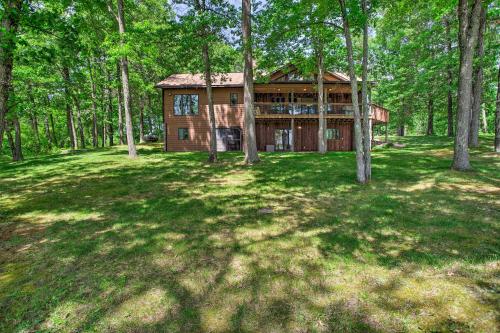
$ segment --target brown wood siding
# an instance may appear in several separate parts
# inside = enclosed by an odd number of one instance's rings
[[[318,151],[318,120],[314,119],[294,119],[294,125],[293,138],[295,151]],[[266,145],[275,145],[275,130],[280,129],[286,129],[291,128],[291,121],[279,119],[256,119],[256,126],[257,147],[259,151],[266,151]],[[352,137],[353,124],[351,120],[329,119],[327,122],[327,128],[337,128],[340,130],[341,140],[327,140],[327,147],[329,151],[348,151],[352,150]]]
[[[165,89],[164,98],[164,110],[167,133],[167,151],[209,151],[210,129],[206,90],[204,88],[194,89]],[[243,88],[213,88],[214,102],[214,108],[216,119],[216,127],[237,127],[241,128],[243,137]],[[199,115],[184,116],[174,115],[173,105],[174,101],[174,96],[180,94],[197,94],[199,97]],[[178,140],[178,128],[188,128],[189,136],[189,140]],[[235,106],[230,106],[230,93],[238,93],[238,104]]]

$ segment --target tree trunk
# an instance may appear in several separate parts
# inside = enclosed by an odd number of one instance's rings
[[[324,93],[324,72],[323,45],[319,41],[316,48],[316,52],[318,71],[317,81],[318,95],[318,139],[318,152],[322,154],[326,153],[327,149],[325,133],[326,131],[325,108]]]
[[[49,119],[47,115],[44,118],[44,125],[45,135],[47,139],[49,151],[52,147],[52,143],[53,145],[52,138],[49,125]]]
[[[495,143],[494,141],[495,148],[495,152],[500,153],[500,66],[499,64],[497,83],[497,91],[496,102],[495,123]]]
[[[343,26],[347,49],[347,59],[349,67],[349,73],[351,85],[352,98],[354,117],[354,143],[356,152],[357,178],[358,182],[362,183],[366,183],[364,159],[363,153],[362,134],[360,114],[358,99],[358,93],[357,78],[355,74],[355,70],[353,56],[353,49],[350,29],[345,4],[345,0],[339,0],[342,13]]]
[[[82,149],[85,149],[86,145],[85,144],[85,140],[84,129],[81,115],[81,111],[80,102],[78,96],[75,95],[77,94],[73,94],[73,99],[76,109],[76,111],[78,134],[80,138],[80,144]]]
[[[113,93],[111,85],[112,79],[111,80],[111,75],[107,69],[106,68],[107,80],[107,94],[108,102],[107,123],[107,129],[109,140],[109,145],[112,146],[114,145],[113,134],[114,136],[113,121],[112,123],[113,113]]]
[[[426,134],[429,135],[434,135],[434,116],[433,99],[431,95],[429,95],[428,100],[428,113],[427,130]]]
[[[140,97],[139,104],[139,130],[140,142],[141,144],[145,143],[144,132],[144,110],[145,104],[144,106],[144,101],[143,97]]]
[[[29,113],[30,120],[30,124],[33,132],[34,138],[35,148],[35,152],[38,153],[40,152],[41,146],[39,131],[38,126],[38,122],[36,112],[36,105],[32,89],[32,84],[28,82],[28,93],[29,99],[31,103],[31,109]]]
[[[3,143],[3,137],[5,122],[5,117],[9,109],[8,105],[11,88],[14,51],[16,44],[16,35],[19,23],[20,10],[22,5],[23,0],[8,0],[2,3],[2,10],[0,36],[1,43],[0,52],[0,154]]]
[[[6,120],[7,128],[7,134],[9,145],[11,149],[13,161],[17,162],[18,161],[22,161],[24,157],[23,157],[21,141],[21,130],[19,121],[17,115],[14,115],[12,120]],[[14,138],[11,132],[13,128],[15,133]]]
[[[366,17],[363,29],[363,45],[362,68],[362,103],[363,125],[363,155],[364,159],[365,181],[368,182],[371,178],[371,153],[372,131],[370,109],[368,98],[368,26],[368,15],[367,0],[362,0],[362,11]]]
[[[472,89],[471,90],[473,56],[477,41],[477,37],[479,26],[479,20],[482,4],[482,0],[474,0],[472,11],[469,16],[469,10],[468,0],[459,0],[458,10],[459,26],[460,72],[459,70],[457,123],[454,150],[454,155],[452,168],[456,170],[463,171],[471,169],[469,160],[468,143],[469,132]]]
[[[453,75],[451,67],[448,64],[447,73],[447,81],[448,85],[447,92],[447,134],[450,138],[454,136],[453,108],[453,100],[452,93]],[[448,18],[446,18],[444,22],[445,26],[446,36],[446,52],[449,58],[451,56],[452,48],[451,44],[450,25]]]
[[[488,131],[487,117],[486,112],[486,108],[483,106],[481,109],[481,120],[482,118],[481,130],[483,133],[487,133]]]
[[[123,106],[122,91],[120,85],[119,85],[117,90],[118,108],[118,124],[119,144],[121,145],[125,144],[123,126],[123,113],[122,115],[123,110]],[[120,66],[118,62],[117,64],[117,78],[121,78],[120,70]]]
[[[126,133],[129,157],[133,158],[137,157],[136,147],[134,141],[133,133],[132,114],[130,107],[129,82],[128,65],[128,60],[126,55],[122,55],[120,59],[121,67],[121,72],[123,92],[126,126]],[[119,28],[120,38],[120,45],[124,47],[125,41],[124,42],[125,35],[124,6],[123,0],[118,0],[118,16],[117,16]]]
[[[472,107],[469,134],[469,147],[478,147],[479,143],[478,139],[482,99],[483,87],[483,68],[484,46],[483,39],[486,26],[486,10],[482,6],[480,18],[480,27],[478,32],[476,56],[478,60],[474,69],[473,79],[472,100]]]
[[[58,146],[58,142],[56,134],[56,132],[55,128],[54,121],[52,113],[50,113],[50,122],[52,130],[53,141],[56,146]]]
[[[95,79],[93,73],[93,67],[92,67],[90,59],[87,59],[90,78],[91,88],[92,110],[92,139],[93,147],[96,148],[98,147],[98,124],[97,115],[96,90]]]
[[[212,82],[211,75],[211,66],[209,52],[209,47],[207,43],[205,43],[202,48],[203,57],[204,65],[204,71],[208,102],[209,113],[210,127],[210,146],[209,157],[208,161],[212,163],[217,162],[217,153],[216,130],[216,126],[214,109],[213,102]]]
[[[77,141],[76,130],[74,124],[73,114],[71,102],[71,95],[70,86],[71,86],[69,69],[66,65],[63,68],[63,76],[65,84],[64,86],[66,111],[67,123],[68,135],[70,139],[71,149],[74,150],[78,149],[78,145]]]
[[[255,124],[254,101],[253,70],[252,40],[251,17],[251,0],[242,0],[242,34],[245,66],[244,69],[244,126],[245,164],[251,164],[259,162],[259,159],[256,142]]]
[[[403,136],[401,137],[405,136],[405,126],[404,124],[400,124],[397,129],[397,136]]]

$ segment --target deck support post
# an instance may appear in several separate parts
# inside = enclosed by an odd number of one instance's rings
[[[291,132],[292,136],[291,140],[291,144],[290,148],[291,152],[292,152],[296,151],[294,149],[295,131],[294,117],[292,115],[291,122]]]

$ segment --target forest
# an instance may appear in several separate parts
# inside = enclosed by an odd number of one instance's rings
[[[163,138],[161,94],[154,84],[174,73],[205,73],[204,50],[206,46],[211,74],[242,71],[244,67],[240,4],[235,1],[42,1],[18,1],[2,1],[2,23],[0,152],[21,161],[22,157],[62,151],[110,146],[129,142],[142,143],[148,134]],[[252,32],[251,46],[256,79],[264,80],[267,73],[293,62],[305,73],[317,71],[318,52],[322,55],[323,68],[350,73],[342,21],[344,11],[352,32],[352,59],[355,75],[365,74],[369,80],[376,82],[371,99],[391,111],[390,135],[464,135],[461,124],[457,127],[460,91],[461,58],[465,51],[460,48],[460,17],[456,1],[351,1],[331,2],[308,0],[294,2],[275,0],[255,3],[251,14]],[[473,62],[473,72],[463,88],[470,92],[468,130],[470,145],[477,146],[478,133],[494,133],[497,109],[499,42],[499,8],[495,2],[479,1],[481,8],[477,13],[467,1],[461,1],[468,10],[465,14],[477,26],[464,28],[474,30],[474,49],[468,59]],[[364,54],[366,58],[366,73],[362,72]],[[367,39],[363,42],[363,31],[366,27]]]

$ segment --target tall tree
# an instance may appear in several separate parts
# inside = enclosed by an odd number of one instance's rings
[[[130,106],[129,76],[128,65],[128,60],[126,55],[122,55],[120,59],[121,76],[121,80],[123,92],[123,101],[125,114],[126,132],[128,151],[129,157],[133,158],[137,157],[136,147],[134,141],[132,119],[132,114]],[[125,28],[124,5],[123,0],[117,0],[118,13],[116,17],[118,23],[120,38],[120,45],[124,48],[125,42]]]
[[[1,16],[1,21],[0,38],[1,42],[0,49],[0,154],[2,148],[4,128],[5,124],[5,117],[9,109],[9,96],[11,92],[12,84],[12,76],[14,52],[16,45],[16,35],[18,28],[20,19],[22,0],[9,0],[5,1],[2,1],[3,12]]]
[[[362,95],[363,135],[363,149],[364,169],[365,181],[368,182],[371,178],[371,128],[370,105],[369,107],[368,94],[368,32],[369,16],[367,0],[361,0],[362,11],[364,15],[363,32],[362,59]]]
[[[498,70],[497,87],[496,102],[495,123],[495,137],[494,146],[495,152],[500,153],[500,66],[499,64]]]
[[[478,138],[479,136],[480,118],[482,102],[483,86],[483,68],[484,46],[484,34],[486,26],[486,9],[482,6],[481,10],[479,27],[477,40],[476,61],[475,65],[473,67],[473,77],[472,100],[472,105],[469,134],[469,147],[477,147],[479,144]]]
[[[473,56],[477,41],[482,4],[482,0],[474,0],[471,7],[468,0],[459,0],[458,9],[457,8],[459,23],[459,34],[460,66],[458,88],[458,97],[457,124],[454,148],[454,154],[452,168],[456,170],[463,171],[471,169],[469,158],[468,145],[471,103],[472,90],[471,86],[472,76]]]
[[[254,101],[253,74],[253,64],[252,49],[253,45],[252,41],[251,16],[251,0],[242,0],[242,38],[244,54],[244,110],[245,114],[244,121],[245,131],[244,129],[245,136],[244,140],[245,148],[245,163],[252,164],[259,162],[259,158],[257,150],[256,140],[255,125]]]
[[[446,65],[447,85],[447,135],[452,138],[454,134],[453,109],[453,99],[452,92],[453,76],[452,67],[449,63]],[[450,58],[452,51],[449,17],[448,19],[447,15],[444,19],[445,31],[446,40],[445,47],[446,55]]]
[[[363,154],[363,139],[362,134],[360,110],[359,110],[357,77],[355,73],[355,67],[353,53],[353,48],[350,28],[345,1],[346,0],[339,0],[339,4],[341,9],[344,33],[345,40],[347,51],[347,60],[349,69],[349,73],[351,85],[352,100],[354,117],[354,143],[356,154],[357,176],[358,183],[366,183],[365,166],[365,162]]]
[[[72,100],[71,91],[71,82],[69,69],[67,65],[64,65],[62,71],[63,78],[64,82],[65,102],[66,108],[66,115],[68,135],[70,140],[71,149],[78,149],[78,145],[76,131],[73,114],[71,100]]]
[[[323,154],[327,152],[326,135],[325,102],[324,98],[325,94],[324,89],[324,66],[323,45],[322,41],[317,41],[315,50],[317,62],[317,79],[318,101],[318,149],[319,153]]]

